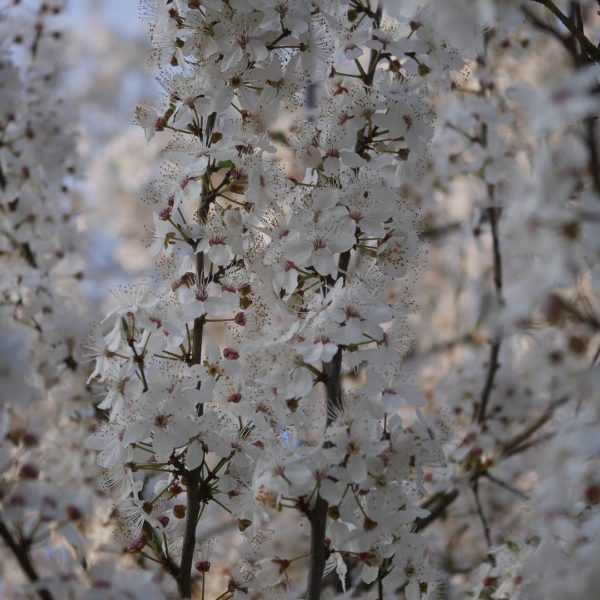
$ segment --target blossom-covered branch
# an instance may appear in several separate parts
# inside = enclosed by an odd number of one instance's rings
[[[418,254],[417,208],[407,195],[426,155],[433,130],[431,96],[436,84],[449,87],[449,69],[461,63],[443,45],[431,44],[431,31],[423,21],[400,19],[381,4],[373,8],[363,3],[264,2],[152,3],[147,8],[167,99],[164,108],[139,107],[136,114],[148,137],[166,129],[173,133],[161,181],[156,184],[155,227],[150,252],[160,258],[164,284],[139,284],[121,295],[94,376],[108,386],[102,408],[111,410],[110,421],[89,443],[102,451],[98,460],[120,484],[125,513],[137,506],[139,518],[128,521],[132,548],[150,548],[159,562],[174,558],[181,597],[190,597],[194,584],[220,586],[218,576],[207,577],[210,561],[197,560],[193,578],[190,571],[204,512],[236,520],[244,538],[255,546],[282,511],[291,512],[300,532],[306,519],[312,529],[312,544],[295,557],[270,556],[259,549],[248,553],[239,572],[232,567],[223,597],[265,586],[288,585],[291,591],[303,589],[289,565],[304,564],[309,571],[306,597],[319,598],[324,573],[334,567],[345,587],[347,563],[374,589],[435,590],[437,578],[424,545],[411,531],[411,522],[422,514],[423,470],[444,462],[435,427],[415,408],[425,403],[416,390],[402,380],[399,355],[407,306],[396,284],[410,273]],[[306,80],[320,96],[310,120],[303,119],[302,104]],[[154,471],[148,490],[137,472]],[[402,408],[413,414],[408,425],[395,413]],[[153,526],[155,544],[144,535],[143,523]]]

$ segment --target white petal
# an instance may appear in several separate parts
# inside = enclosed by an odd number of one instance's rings
[[[200,443],[194,440],[188,447],[186,454],[186,458],[185,462],[188,469],[192,470],[196,468],[201,464],[204,457],[204,452]]]
[[[367,469],[366,464],[364,460],[360,455],[353,454],[349,457],[346,468],[350,476],[351,480],[355,483],[361,483],[365,481],[367,477]]]

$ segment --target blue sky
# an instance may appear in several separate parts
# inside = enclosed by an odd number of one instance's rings
[[[67,5],[66,18],[74,23],[85,23],[86,19],[94,10],[98,10],[103,18],[113,27],[124,34],[129,35],[139,33],[146,30],[145,24],[139,19],[138,14],[139,0],[71,0]]]

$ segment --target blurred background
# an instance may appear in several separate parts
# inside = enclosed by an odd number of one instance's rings
[[[413,311],[407,320],[404,368],[406,379],[417,385],[428,400],[430,414],[443,423],[452,423],[449,445],[458,448],[446,471],[427,474],[432,491],[443,490],[447,479],[460,483],[462,470],[471,454],[476,457],[491,451],[496,441],[488,431],[478,432],[471,417],[486,384],[490,363],[490,350],[498,307],[495,302],[493,279],[494,264],[486,184],[478,168],[495,156],[497,172],[510,179],[510,152],[487,156],[484,148],[465,146],[464,134],[451,127],[439,128],[433,147],[432,169],[425,173],[413,201],[419,207],[424,248],[418,266],[407,282]],[[152,181],[160,175],[160,151],[168,135],[158,136],[147,144],[143,130],[132,123],[135,105],[161,95],[144,20],[139,17],[138,0],[77,0],[69,3],[65,16],[66,31],[70,31],[68,84],[81,109],[79,142],[84,172],[82,177],[83,223],[90,241],[86,285],[87,294],[97,301],[100,315],[111,305],[111,288],[154,275],[152,260],[146,250],[152,216],[146,202]],[[523,321],[523,333],[506,338],[500,352],[500,365],[489,408],[504,439],[509,439],[527,416],[543,409],[556,392],[556,381],[573,381],[572,375],[589,363],[587,339],[582,323],[563,322],[544,314],[529,321],[524,320],[540,298],[530,293],[547,285],[522,285],[524,264],[519,249],[542,242],[530,239],[526,218],[503,224],[506,293],[513,298],[504,325],[513,333]],[[462,578],[485,552],[474,500],[468,488],[453,509],[461,518],[450,534],[439,534],[443,524],[434,530],[443,567],[455,578]],[[481,500],[495,526],[492,536],[522,529],[521,512],[505,509],[514,505],[514,490],[502,483],[506,481],[527,492],[532,488],[532,472],[509,463],[498,467],[497,482],[482,485]],[[510,80],[515,69],[522,81],[544,80],[549,64],[552,68],[565,58],[543,39],[533,61],[492,64],[490,68],[499,79]],[[468,113],[477,114],[478,105],[449,94],[437,98],[437,111],[441,122],[468,121]],[[552,233],[550,246],[542,248],[547,264],[559,264],[551,258],[563,250]],[[390,289],[390,299],[403,297],[405,289]],[[572,358],[557,365],[556,356],[568,356],[581,347]],[[537,268],[527,272],[546,277],[547,269]],[[454,144],[457,153],[449,157],[445,150]],[[577,293],[582,297],[591,295],[581,287]],[[498,35],[497,48],[502,48],[503,38]],[[457,556],[456,542],[462,542]]]
[[[143,201],[147,186],[156,175],[161,141],[148,144],[141,128],[133,124],[134,107],[143,99],[155,98],[161,91],[151,64],[151,53],[146,24],[139,16],[139,0],[79,0],[68,4],[64,17],[66,30],[69,34],[68,84],[71,94],[81,107],[81,129],[79,141],[83,168],[84,227],[88,229],[90,242],[87,293],[101,304],[110,298],[109,289],[149,272],[150,262],[140,235],[144,225],[151,222],[151,216]]]

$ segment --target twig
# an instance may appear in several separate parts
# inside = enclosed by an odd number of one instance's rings
[[[478,423],[482,424],[486,418],[486,411],[492,391],[496,373],[498,370],[500,365],[498,360],[501,343],[500,338],[497,338],[492,341],[490,352],[488,369],[486,379],[482,393],[477,416]]]
[[[512,449],[507,456],[513,456],[521,453],[537,445],[550,439],[556,435],[556,431],[541,435],[518,446]]]
[[[596,135],[596,129],[597,117],[588,117],[585,119],[586,131],[586,139],[590,160],[590,169],[594,190],[600,199],[600,155],[597,144]]]
[[[495,558],[491,552],[492,545],[489,524],[485,516],[479,494],[478,481],[476,478],[471,487],[474,495],[477,513],[481,522],[485,537],[487,546],[488,561],[493,566],[495,566],[496,562]]]
[[[435,226],[422,230],[419,236],[423,239],[435,240],[439,238],[444,237],[453,233],[460,231],[462,227],[462,223],[458,222],[454,222],[441,225]]]
[[[490,223],[492,236],[493,248],[493,268],[496,299],[499,305],[502,306],[504,302],[502,291],[503,289],[503,271],[499,237],[498,222],[499,211],[494,205],[487,210]],[[489,197],[493,200],[494,198],[494,190],[493,186],[488,186]]]
[[[509,491],[523,500],[528,500],[528,495],[522,492],[516,488],[512,486],[506,482],[492,475],[489,471],[485,471],[481,476],[485,478],[499,486]]]
[[[151,524],[147,521],[145,521],[143,527],[144,532],[148,535],[151,540],[156,540],[157,544],[153,549],[159,554],[161,563],[165,566],[170,575],[177,579],[179,572],[179,568],[169,555],[162,551],[159,540]]]
[[[33,565],[27,548],[22,544],[17,543],[13,536],[3,521],[0,519],[0,535],[13,554],[20,566],[22,570],[30,582],[35,583],[39,582],[39,577]],[[38,589],[36,594],[43,600],[53,600],[53,595],[46,589]]]
[[[551,0],[530,0],[546,7],[577,40],[581,46],[582,50],[586,52],[590,58],[596,61],[600,60],[600,51],[583,33],[573,19],[564,14]]]
[[[551,419],[557,409],[568,401],[568,397],[563,397],[551,404],[547,409],[543,411],[538,418],[523,430],[502,444],[501,445],[501,449],[500,456],[508,456],[512,454],[515,449],[519,447],[525,442],[537,431]]]
[[[498,224],[498,210],[495,206],[491,206],[487,211],[491,228],[493,251],[493,274],[496,300],[498,307],[504,306],[503,289],[503,278],[502,259],[500,247]],[[501,345],[501,336],[497,333],[492,341],[490,350],[488,370],[485,383],[482,392],[477,414],[477,422],[482,425],[485,421],[487,408],[493,387],[496,374],[500,366],[499,360],[499,356]],[[490,185],[488,188],[488,194],[493,202],[494,196],[494,188]]]
[[[417,518],[412,527],[412,531],[416,533],[423,531],[427,527],[436,520],[445,514],[447,509],[456,499],[459,495],[459,492],[456,488],[447,492],[443,492],[435,495],[423,504],[421,508],[431,509],[429,515],[425,517]]]

